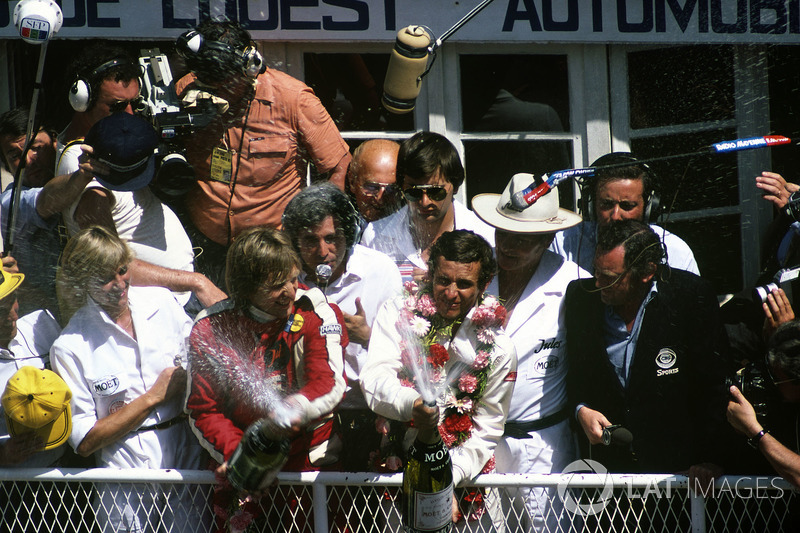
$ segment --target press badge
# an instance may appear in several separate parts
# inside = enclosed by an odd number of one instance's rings
[[[212,154],[210,169],[210,179],[230,184],[232,172],[232,152],[226,149],[218,147],[214,147]]]

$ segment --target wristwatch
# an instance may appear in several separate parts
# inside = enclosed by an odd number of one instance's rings
[[[752,448],[757,449],[760,441],[764,436],[764,435],[768,433],[768,430],[762,428],[758,433],[751,437],[747,439],[747,442]]]

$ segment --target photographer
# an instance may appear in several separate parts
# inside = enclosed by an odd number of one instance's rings
[[[727,419],[736,430],[746,436],[750,445],[759,450],[780,476],[795,486],[800,488],[800,456],[797,452],[800,448],[800,444],[797,440],[798,412],[796,408],[800,403],[800,321],[792,321],[779,326],[770,340],[767,361],[770,376],[783,401],[793,407],[794,420],[782,420],[790,426],[786,432],[787,437],[793,439],[789,443],[791,449],[770,433],[771,428],[764,428],[757,417],[753,406],[737,387],[731,385],[730,392],[732,397],[727,406]]]
[[[246,30],[234,21],[205,20],[199,27],[178,37],[177,47],[192,73],[177,81],[176,91],[186,107],[212,97],[221,112],[208,126],[196,132],[186,146],[186,158],[194,168],[197,181],[186,197],[185,207],[196,230],[191,230],[194,244],[207,252],[198,257],[198,269],[218,282],[224,267],[225,248],[244,229],[261,225],[279,228],[285,206],[305,185],[308,165],[311,161],[318,172],[342,189],[350,157],[348,148],[331,118],[311,89],[301,82],[277,70],[268,69]]]

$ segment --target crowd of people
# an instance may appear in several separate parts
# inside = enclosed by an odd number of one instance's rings
[[[559,531],[568,521],[554,488],[478,490],[469,483],[482,472],[556,474],[580,457],[595,459],[611,472],[687,473],[697,489],[725,473],[778,473],[800,488],[796,411],[784,406],[800,404],[800,328],[784,289],[771,290],[763,304],[764,330],[749,332],[760,339],[744,356],[731,350],[732,326],[684,240],[657,225],[659,182],[650,168],[630,153],[610,153],[591,164],[599,170],[582,186],[581,216],[560,207],[556,190],[520,211],[510,198],[542,179],[527,173],[498,177],[498,194],[478,194],[469,208],[454,198],[466,176],[457,148],[443,135],[423,130],[400,142],[368,139],[351,152],[319,100],[305,84],[267,66],[248,34],[237,22],[210,20],[183,34],[175,45],[190,72],[176,83],[177,95],[188,108],[207,100],[217,111],[210,123],[186,138],[184,155],[196,174],[183,198],[160,196],[156,129],[136,112],[140,99],[140,65],[122,48],[90,45],[76,61],[69,99],[75,114],[61,134],[43,125],[25,151],[27,110],[15,109],[0,115],[0,155],[7,171],[21,177],[19,197],[11,185],[0,196],[1,224],[6,243],[0,286],[0,377],[4,417],[0,418],[0,464],[4,466],[85,466],[216,470],[220,485],[214,495],[215,517],[205,516],[197,497],[168,505],[161,523],[225,531],[237,520],[279,524],[280,516],[258,516],[260,497],[291,507],[305,504],[278,489],[242,495],[226,482],[228,464],[249,425],[264,419],[275,438],[290,440],[284,471],[402,471],[405,451],[419,429],[437,428],[451,455],[454,482],[453,519],[459,529],[507,527],[502,506],[515,505],[525,531]],[[96,494],[95,519],[103,531],[140,531],[148,521],[148,504],[133,504],[136,485],[110,486]],[[748,361],[765,369],[783,408],[763,418],[730,379]],[[798,187],[767,171],[757,181],[769,201],[782,208]],[[789,241],[780,260],[791,260],[794,248]],[[745,441],[761,452],[746,452]]]

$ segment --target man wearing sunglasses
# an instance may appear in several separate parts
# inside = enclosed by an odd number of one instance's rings
[[[783,427],[764,427],[756,416],[753,406],[737,387],[731,385],[730,390],[731,397],[727,409],[727,419],[734,429],[745,436],[749,444],[763,455],[778,474],[796,487],[800,487],[800,443],[798,439],[797,429],[800,422],[797,407],[800,403],[800,321],[790,321],[779,326],[769,341],[769,349],[766,360],[768,370],[773,382],[786,405],[792,407],[785,412],[793,415],[791,420],[781,420]],[[776,416],[771,421],[776,421]]]
[[[77,141],[83,138],[97,121],[116,112],[124,112],[133,114],[141,102],[139,77],[141,70],[137,60],[123,48],[105,43],[98,43],[84,49],[71,66],[71,87],[67,97],[74,111],[71,121],[59,135],[58,142],[58,170],[66,169],[72,171],[78,166],[78,159],[81,154]]]
[[[609,223],[599,231],[593,278],[573,281],[568,287],[565,298],[565,313],[568,369],[567,386],[570,403],[586,438],[579,439],[583,456],[601,462],[610,472],[665,473],[688,472],[692,485],[697,481],[705,485],[722,472],[713,462],[719,458],[725,429],[724,416],[727,394],[725,385],[727,342],[719,314],[717,299],[710,285],[697,276],[682,270],[665,268],[663,246],[659,236],[647,225],[635,219]],[[615,444],[613,429],[619,424],[632,433],[632,441]],[[604,429],[612,444],[604,442]]]
[[[347,189],[357,207],[360,214],[367,223],[386,217],[396,211],[401,206],[402,196],[396,182],[397,157],[400,145],[394,141],[386,139],[372,139],[361,144],[353,151],[353,158],[348,169],[346,181]]]
[[[485,238],[493,247],[494,243],[494,229],[482,221],[464,205],[453,198],[465,178],[465,173],[456,148],[444,136],[423,130],[403,142],[398,153],[397,174],[397,184],[403,192],[407,205],[388,217],[370,223],[365,230],[361,244],[385,253],[395,260],[405,281],[413,279],[420,281],[426,276],[430,248],[441,234],[456,229],[470,230]]]
[[[584,217],[583,223],[557,235],[549,249],[578,264],[589,272],[593,272],[593,263],[598,230],[614,221],[633,219],[649,223],[657,218],[659,209],[658,187],[652,170],[628,152],[615,152],[604,155],[590,165],[598,168],[594,176],[587,178],[581,189],[581,212]],[[667,263],[671,266],[700,275],[692,250],[681,238],[658,226],[650,225],[662,240],[666,250]],[[601,167],[611,165],[615,167],[606,169]]]

